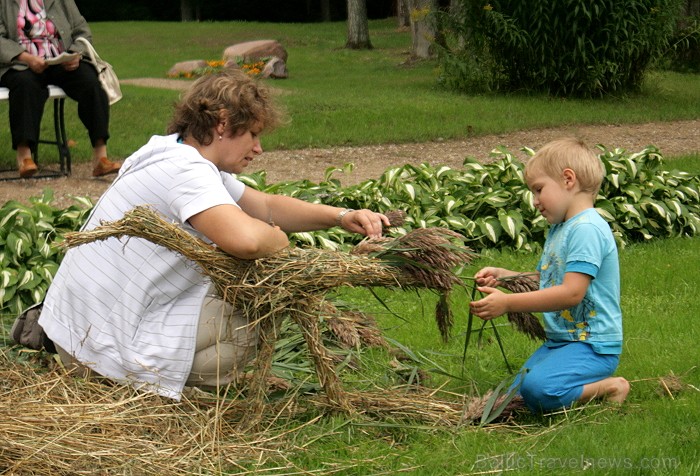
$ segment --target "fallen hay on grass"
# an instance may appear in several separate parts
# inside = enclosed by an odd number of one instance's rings
[[[299,437],[304,428],[315,423],[320,416],[309,417],[309,409],[323,412],[336,409],[326,399],[316,395],[301,399],[292,394],[266,406],[264,430],[241,429],[238,425],[252,406],[246,398],[225,399],[201,392],[177,403],[153,394],[139,393],[127,386],[74,378],[54,361],[45,362],[41,372],[36,364],[18,363],[0,350],[0,473],[62,475],[95,474],[181,475],[237,473],[274,474],[298,472],[286,455],[303,450]],[[452,428],[478,421],[490,395],[469,400],[443,400],[428,392],[411,387],[411,391],[348,392],[348,400],[359,412],[352,415],[352,422],[367,423],[366,418],[380,418],[408,426],[415,424]],[[522,407],[514,400],[501,415],[501,421],[507,420],[512,412]]]
[[[279,458],[284,441],[268,433],[241,432],[225,418],[218,417],[227,409],[216,406],[210,408],[198,406],[186,399],[179,403],[151,394],[137,393],[129,387],[73,378],[53,362],[50,370],[36,371],[37,365],[15,363],[0,349],[0,474],[41,474],[45,475],[108,474],[168,475],[195,474],[220,474],[222,467],[236,468],[240,461],[265,461],[271,458]]]

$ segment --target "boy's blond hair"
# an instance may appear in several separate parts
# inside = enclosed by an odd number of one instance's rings
[[[595,199],[600,188],[605,174],[605,170],[602,162],[598,157],[583,141],[573,138],[562,138],[550,142],[544,145],[525,165],[524,175],[526,180],[536,173],[543,173],[556,180],[560,179],[564,170],[568,168],[574,171],[581,190],[591,194]]]

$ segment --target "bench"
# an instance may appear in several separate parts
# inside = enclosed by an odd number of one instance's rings
[[[40,139],[38,144],[48,144],[57,146],[60,164],[60,172],[56,172],[47,170],[41,170],[32,178],[44,178],[50,176],[57,176],[70,175],[71,171],[71,159],[65,127],[64,110],[64,104],[67,97],[66,93],[58,86],[49,85],[49,99],[53,99],[54,132],[55,136],[55,140],[46,140]],[[0,101],[9,100],[9,88],[0,87]],[[39,166],[39,148],[37,144],[34,154],[34,161]],[[17,177],[2,177],[0,180],[10,180],[19,178],[18,174]]]

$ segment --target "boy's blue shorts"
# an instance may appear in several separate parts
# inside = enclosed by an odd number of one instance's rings
[[[532,412],[539,413],[567,407],[580,398],[584,385],[602,380],[612,375],[618,366],[620,355],[597,354],[589,344],[581,342],[571,342],[558,347],[549,347],[543,345],[533,353],[531,357],[526,361],[511,388],[518,384],[522,380],[519,392],[528,407]],[[528,369],[525,374],[522,369]]]

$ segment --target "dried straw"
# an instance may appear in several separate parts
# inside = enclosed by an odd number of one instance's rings
[[[452,272],[455,266],[470,262],[474,255],[472,251],[455,243],[464,237],[444,228],[417,229],[397,239],[364,240],[351,253],[317,249],[287,249],[267,258],[255,260],[238,259],[194,237],[146,207],[136,207],[119,220],[106,223],[90,231],[66,234],[64,244],[69,247],[114,237],[139,237],[168,248],[197,263],[203,274],[210,277],[223,299],[245,312],[252,320],[260,325],[260,348],[256,362],[255,374],[250,384],[250,392],[257,407],[250,417],[251,425],[262,413],[266,382],[269,376],[272,353],[282,319],[289,316],[299,325],[313,360],[318,378],[331,405],[345,411],[353,411],[353,406],[345,393],[332,365],[332,357],[323,344],[318,326],[320,317],[326,315],[336,320],[345,315],[348,320],[358,316],[338,309],[321,298],[329,291],[345,286],[425,288],[445,293],[463,282]],[[438,316],[438,322],[450,315],[443,310]],[[442,323],[441,329],[449,327],[447,321]]]
[[[222,467],[235,468],[243,461],[277,459],[285,443],[268,434],[239,432],[227,419],[218,417],[224,410],[220,407],[201,407],[186,399],[179,404],[152,394],[139,394],[129,387],[83,380],[68,376],[56,363],[39,372],[36,365],[19,364],[0,349],[0,474],[43,474],[50,475],[106,474],[173,475],[200,474],[220,474]]]
[[[538,318],[531,313],[527,312],[513,312],[507,314],[508,321],[512,324],[519,330],[534,340],[545,340],[546,337],[544,329]],[[522,274],[507,278],[501,280],[501,286],[506,289],[514,293],[529,292],[534,291],[539,289],[539,283],[527,274]]]
[[[0,349],[0,473],[61,475],[98,474],[176,475],[225,474],[257,467],[274,467],[284,474],[294,468],[287,458],[288,453],[300,451],[299,437],[290,437],[317,421],[318,417],[293,425],[291,418],[309,414],[309,410],[337,411],[337,402],[318,396],[300,399],[293,395],[265,405],[266,428],[263,432],[240,428],[255,403],[245,398],[223,399],[214,395],[202,394],[176,403],[153,394],[138,393],[128,386],[75,378],[52,360],[41,368],[37,365],[21,364]],[[446,399],[422,388],[411,387],[370,392],[347,392],[344,399],[357,411],[352,419],[382,418],[401,424],[424,424],[432,426],[456,427],[478,423],[490,396]],[[522,406],[515,401],[501,414],[500,422],[510,420]]]
[[[384,242],[382,247],[365,240],[354,254],[311,249],[289,249],[269,258],[253,261],[239,260],[199,240],[145,208],[140,207],[116,222],[106,223],[94,230],[66,235],[66,247],[114,237],[139,237],[170,248],[197,263],[203,273],[211,278],[223,298],[249,314],[260,325],[258,355],[245,398],[185,397],[179,404],[152,394],[141,394],[129,387],[106,382],[73,378],[53,360],[43,367],[19,364],[0,350],[0,472],[11,474],[121,474],[162,475],[219,474],[269,464],[284,472],[294,466],[286,459],[286,452],[298,450],[296,439],[287,437],[317,419],[290,428],[284,419],[308,413],[309,406],[326,411],[343,410],[356,418],[377,417],[404,422],[451,426],[470,424],[480,419],[489,397],[446,400],[419,389],[410,392],[394,389],[366,392],[346,392],[334,370],[332,356],[321,340],[319,321],[324,320],[345,345],[386,344],[372,319],[358,311],[337,308],[323,297],[327,291],[342,286],[377,286],[433,289],[445,295],[460,281],[451,273],[452,266],[470,261],[472,254],[468,249],[452,244],[453,234],[435,229]],[[284,399],[266,402],[272,357],[283,319],[292,317],[303,334],[325,394],[300,400],[293,392]],[[500,418],[507,418],[518,405],[513,401]],[[372,255],[361,254],[364,247],[373,247]],[[258,431],[263,418],[267,426],[265,431]]]

